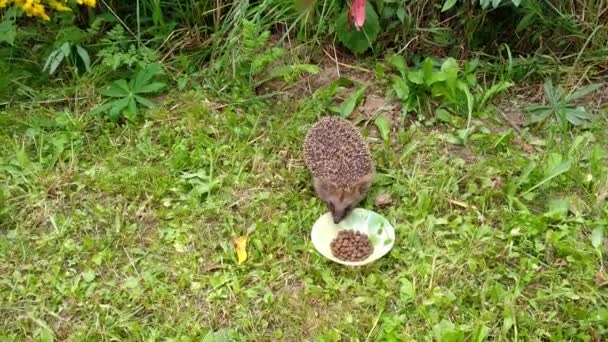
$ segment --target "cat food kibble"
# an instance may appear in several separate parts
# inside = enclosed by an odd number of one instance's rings
[[[341,260],[352,262],[366,260],[373,252],[373,247],[367,235],[357,231],[349,230],[341,230],[335,239],[330,244],[331,249],[334,256]]]

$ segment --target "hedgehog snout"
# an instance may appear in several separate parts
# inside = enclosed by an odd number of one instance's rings
[[[338,224],[343,220],[345,215],[343,214],[338,214],[334,212],[332,212],[332,215],[334,224]]]
[[[337,208],[332,205],[330,207],[330,212],[331,210],[333,220],[335,224],[339,224],[350,212],[350,207],[342,208]]]

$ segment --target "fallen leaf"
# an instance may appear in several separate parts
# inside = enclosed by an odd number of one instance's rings
[[[607,275],[600,271],[598,271],[595,275],[593,279],[594,283],[599,287],[602,287],[608,285],[608,280]]]
[[[235,246],[237,255],[238,263],[241,264],[247,259],[247,253],[246,249],[247,237],[245,236],[241,236],[235,240]]]
[[[501,176],[497,176],[493,178],[492,181],[494,189],[502,189],[504,184],[504,180]]]
[[[532,145],[524,143],[522,143],[521,146],[525,153],[530,153],[534,152],[534,147]]]
[[[381,193],[377,195],[375,201],[376,206],[381,207],[387,206],[393,203],[393,199],[392,199],[390,194],[386,193]]]

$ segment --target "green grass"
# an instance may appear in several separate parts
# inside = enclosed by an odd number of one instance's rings
[[[372,1],[380,18],[380,35],[365,55],[351,56],[334,38],[342,29],[335,20],[347,10],[342,1],[199,1],[143,0],[133,3],[109,0],[98,2],[97,9],[53,14],[53,21],[43,23],[2,11],[0,25],[9,34],[14,28],[15,42],[0,41],[0,341],[178,340],[233,341],[600,341],[608,335],[608,201],[608,108],[606,104],[606,3],[601,1],[524,1],[517,7],[507,0],[498,8],[481,9],[478,2],[461,1],[444,13],[440,1]],[[379,261],[362,268],[346,268],[325,260],[314,250],[309,237],[313,222],[327,210],[313,193],[310,176],[302,161],[302,143],[308,127],[331,111],[351,116],[368,138],[379,173],[363,206],[385,215],[396,228],[396,247]],[[137,67],[156,62],[163,66],[149,81],[167,83],[169,92],[152,100],[159,106],[115,123],[92,110],[104,101],[98,90],[117,80],[135,77]],[[81,45],[91,57],[91,71],[78,71],[65,59],[53,75],[39,76],[49,54],[64,43]],[[420,84],[413,73],[427,56],[440,63],[448,56],[461,61],[480,57],[480,68],[463,76],[451,59],[444,69],[429,70],[429,83]],[[542,84],[549,78],[570,92],[591,83],[603,84],[599,91],[575,100],[544,94]],[[581,104],[596,116],[588,128],[556,123],[566,105]],[[522,126],[522,110],[531,103],[553,111],[540,126]],[[396,52],[410,69],[395,83],[394,70],[376,63]],[[233,240],[247,234],[248,260],[238,264]],[[506,80],[516,84],[506,92],[488,89]],[[388,194],[393,203],[378,208],[375,197]],[[401,116],[403,102],[419,112]]]
[[[198,340],[212,330],[228,329],[234,340],[316,340],[320,341],[409,340],[467,341],[496,340],[597,340],[608,333],[608,295],[598,276],[605,275],[608,175],[605,156],[608,121],[601,115],[588,132],[575,130],[566,135],[557,129],[504,134],[507,125],[490,119],[474,123],[491,128],[462,148],[446,143],[446,126],[400,128],[390,145],[370,139],[379,174],[363,207],[374,208],[375,194],[390,193],[394,204],[377,210],[395,224],[397,240],[390,254],[370,266],[351,269],[329,262],[314,251],[309,236],[313,222],[326,210],[312,193],[310,177],[303,164],[301,149],[306,129],[316,120],[321,103],[310,97],[279,105],[252,96],[241,103],[221,103],[196,90],[182,94],[173,93],[143,121],[118,126],[87,114],[88,103],[57,112],[45,105],[11,107],[0,113],[0,336],[5,340],[67,340]],[[233,245],[233,237],[248,234],[248,261],[238,265]],[[554,172],[557,154],[570,163],[566,172]],[[524,171],[532,160],[538,165],[527,175]]]

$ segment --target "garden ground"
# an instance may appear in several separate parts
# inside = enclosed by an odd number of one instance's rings
[[[542,84],[518,84],[494,101],[493,115],[472,121],[479,131],[464,145],[451,144],[449,124],[426,125],[413,117],[400,116],[400,108],[376,88],[351,115],[368,138],[379,173],[363,206],[377,210],[395,225],[397,237],[393,252],[368,267],[346,268],[323,259],[312,247],[309,236],[312,223],[326,210],[312,193],[310,177],[302,162],[302,141],[307,129],[321,114],[318,93],[336,76],[327,69],[319,76],[307,78],[269,100],[266,95],[227,100],[206,94],[204,90],[172,91],[141,121],[116,125],[88,112],[99,101],[84,84],[81,99],[13,105],[0,114],[0,175],[2,179],[0,259],[0,336],[9,340],[35,339],[172,340],[229,335],[235,340],[440,340],[575,340],[600,341],[608,332],[608,277],[605,267],[608,244],[604,238],[608,215],[608,166],[605,159],[608,124],[604,102],[608,94],[605,86],[584,103],[598,115],[590,129],[563,131],[556,124],[540,131],[524,127],[523,105],[543,101]],[[352,67],[328,63],[342,74],[374,84],[373,66]],[[247,235],[247,261],[238,264],[234,247],[234,238]],[[378,113],[385,113],[391,128],[386,140],[372,122]]]

